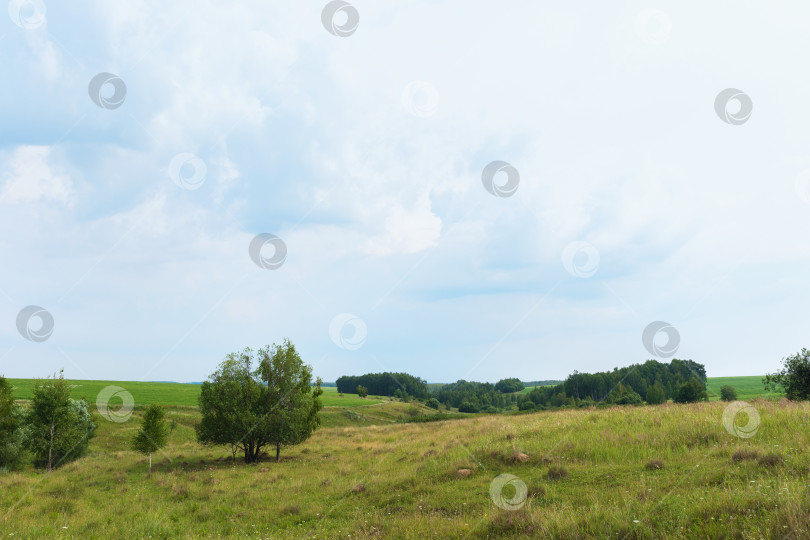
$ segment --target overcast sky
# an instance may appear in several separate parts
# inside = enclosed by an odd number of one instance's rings
[[[810,68],[810,3],[690,2],[383,1],[353,0],[351,5],[315,0],[276,2],[69,2],[12,0],[0,29],[0,373],[10,377],[44,376],[62,368],[71,379],[202,381],[229,352],[291,339],[322,379],[384,370],[409,372],[431,381],[565,378],[570,372],[606,370],[652,358],[689,358],[706,365],[709,376],[756,375],[775,370],[782,358],[810,344]],[[658,320],[665,326],[644,344],[643,330]]]

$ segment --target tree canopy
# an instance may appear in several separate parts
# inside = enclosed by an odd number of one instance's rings
[[[291,342],[286,339],[281,345],[266,346],[256,351],[247,348],[240,352],[229,354],[202,386],[200,400],[202,420],[196,429],[198,441],[205,444],[228,445],[243,452],[245,462],[256,462],[267,445],[275,446],[277,460],[279,459],[281,446],[294,445],[305,441],[319,425],[318,412],[322,406],[319,397],[322,393],[320,377],[312,386],[312,368],[304,363]]]

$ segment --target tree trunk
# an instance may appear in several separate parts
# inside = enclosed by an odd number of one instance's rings
[[[276,462],[279,462],[280,460],[280,442],[277,442],[276,445]]]
[[[51,423],[50,432],[50,440],[49,444],[48,457],[47,472],[51,473],[52,469],[52,454],[53,444],[55,425]]]
[[[149,467],[148,472],[149,476],[151,476],[152,458],[152,454],[150,451],[149,458]]]

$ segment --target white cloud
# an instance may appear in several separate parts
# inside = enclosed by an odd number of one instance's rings
[[[71,206],[75,200],[71,179],[66,175],[54,170],[50,162],[51,147],[41,146],[21,146],[14,149],[0,172],[0,204],[12,204],[33,203],[41,201],[49,201],[58,203],[64,206]]]

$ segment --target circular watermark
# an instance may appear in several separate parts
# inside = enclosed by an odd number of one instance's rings
[[[43,342],[49,339],[53,333],[54,325],[54,318],[49,312],[40,306],[31,305],[22,309],[18,314],[16,320],[17,329],[22,336],[26,339],[33,342]],[[32,327],[32,319],[38,319],[40,325]]]
[[[330,339],[340,348],[348,350],[356,350],[363,346],[367,337],[367,327],[364,321],[355,315],[347,313],[343,313],[334,317],[330,323],[329,330]]]
[[[482,183],[486,190],[491,194],[498,197],[511,197],[517,191],[520,181],[520,177],[516,168],[507,162],[497,160],[490,163],[483,169],[482,176]],[[496,183],[496,175],[500,173],[506,174],[506,181]]]
[[[800,173],[795,180],[795,190],[798,197],[805,203],[810,204],[810,168]]]
[[[657,357],[666,359],[673,357],[679,347],[680,339],[680,335],[677,329],[668,323],[661,321],[654,321],[646,326],[642,334],[642,342],[646,350],[651,354]],[[663,344],[655,341],[659,335],[666,335],[666,342]]]
[[[561,258],[564,267],[572,276],[583,278],[590,278],[597,272],[600,262],[600,256],[598,251],[594,246],[587,242],[583,241],[575,241],[568,244],[563,250]]]
[[[736,125],[741,125],[747,122],[751,115],[753,107],[753,103],[750,97],[740,90],[733,88],[727,88],[719,93],[716,98],[714,106],[716,113],[720,119],[729,124]],[[730,110],[729,106],[732,101],[736,102],[739,106],[736,111]]]
[[[99,414],[109,421],[117,423],[122,423],[127,421],[131,417],[135,402],[131,393],[119,386],[111,385],[102,389],[97,396],[96,404]],[[122,403],[120,407],[116,409],[111,408],[110,403],[114,398],[120,399]]]
[[[724,411],[722,417],[722,422],[725,429],[730,434],[740,438],[751,438],[757,433],[760,423],[760,416],[758,411],[755,407],[748,403],[743,401],[734,401],[727,406]],[[734,421],[739,413],[744,413],[747,417],[747,421],[745,425],[739,425]]]
[[[111,110],[119,108],[125,101],[127,90],[126,85],[122,79],[116,75],[106,72],[102,72],[93,77],[90,82],[88,88],[88,93],[91,99],[98,107]],[[108,88],[112,87],[112,93],[110,96]]]
[[[8,6],[8,12],[11,19],[14,23],[21,28],[29,30],[38,28],[46,22],[46,6],[42,0],[10,0]]]
[[[287,247],[284,241],[277,236],[269,233],[263,233],[254,237],[249,246],[249,254],[254,263],[261,268],[273,270],[280,268],[285,262],[287,254]],[[265,257],[267,248],[272,248],[272,254]]]
[[[192,153],[181,153],[174,156],[171,161],[168,169],[170,178],[178,186],[186,190],[195,190],[201,187],[205,181],[207,172],[207,167],[204,161]]]
[[[505,473],[498,476],[491,482],[489,491],[491,499],[496,506],[502,509],[510,511],[516,511],[523,507],[527,499],[528,493],[526,484],[519,478],[511,474]],[[513,496],[508,498],[504,496],[504,489],[508,486],[512,486],[515,492]]]
[[[350,36],[356,31],[359,24],[359,13],[355,7],[349,3],[342,0],[333,0],[325,5],[322,11],[321,17],[322,23],[326,30],[335,36],[342,37],[346,37]],[[339,14],[345,20],[341,23],[338,18]]]
[[[439,105],[439,94],[435,87],[429,83],[424,81],[414,81],[405,86],[402,92],[402,102],[405,109],[410,115],[421,117],[428,117],[434,115]]]
[[[670,17],[666,12],[652,8],[646,8],[637,14],[635,21],[635,31],[639,38],[646,43],[658,45],[664,43],[669,39],[672,29],[672,23]]]

